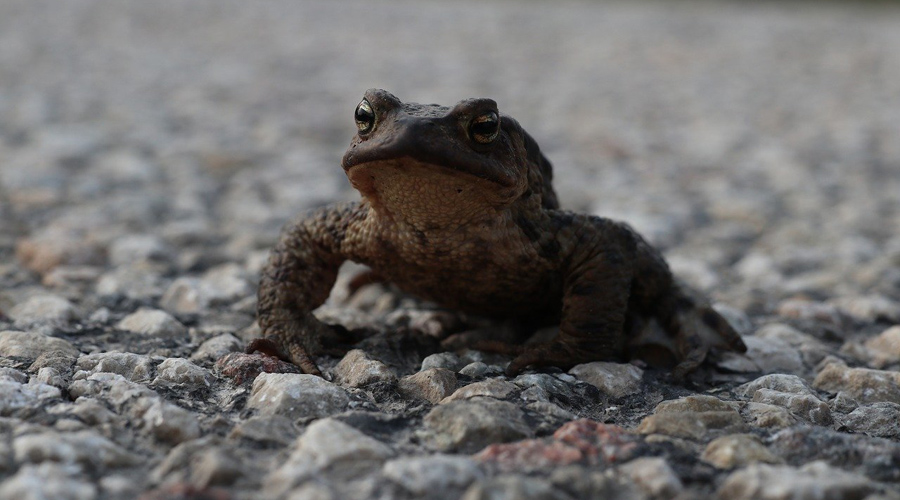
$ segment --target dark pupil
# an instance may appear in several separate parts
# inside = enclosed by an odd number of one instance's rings
[[[356,111],[356,120],[362,122],[368,122],[372,121],[373,117],[372,113],[362,107],[358,107]]]
[[[498,120],[495,114],[492,113],[474,121],[471,125],[470,131],[473,136],[480,136],[489,137],[495,134],[498,128]]]

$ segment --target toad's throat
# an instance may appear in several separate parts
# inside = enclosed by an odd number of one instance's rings
[[[346,171],[351,183],[371,205],[377,213],[406,223],[420,229],[459,226],[495,215],[515,198],[515,191],[483,178],[445,167],[413,160],[409,158],[375,161],[354,165]]]

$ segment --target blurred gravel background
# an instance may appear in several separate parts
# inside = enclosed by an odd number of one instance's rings
[[[251,338],[256,275],[283,222],[305,208],[356,197],[338,164],[355,129],[351,113],[367,87],[386,88],[404,101],[454,103],[467,97],[491,97],[535,137],[555,166],[555,184],[564,207],[626,220],[665,251],[677,273],[718,300],[751,330],[774,321],[790,322],[824,342],[823,353],[798,365],[756,366],[757,372],[793,373],[812,381],[825,354],[864,366],[896,370],[897,359],[874,356],[862,343],[900,320],[900,9],[892,4],[691,2],[345,1],[0,0],[0,328],[67,338],[83,354],[120,350],[159,357],[191,356],[216,330]],[[54,476],[16,454],[11,441],[28,419],[64,430],[37,405],[25,416],[0,406],[0,482],[0,497],[32,474]],[[173,445],[144,448],[117,434],[114,440],[145,459],[158,475],[129,484],[99,481],[100,471],[65,473],[95,497],[125,497],[170,481],[159,463]],[[121,336],[120,318],[140,307],[164,309],[192,329],[190,343],[168,330],[168,345]],[[7,369],[34,378],[38,370],[20,351],[0,349]],[[39,380],[73,396],[71,365]],[[244,408],[220,399],[200,409],[176,393],[171,399],[207,415]],[[229,424],[205,419],[202,434],[223,434],[238,418]],[[721,479],[680,478],[709,494]],[[241,499],[260,485],[258,476],[234,490]],[[813,461],[813,456],[787,459],[793,467]],[[741,373],[747,365],[732,361],[722,366]],[[131,464],[122,477],[142,476]],[[33,302],[48,295],[62,302]],[[757,344],[758,353],[780,348]]]

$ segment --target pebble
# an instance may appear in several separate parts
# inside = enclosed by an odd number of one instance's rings
[[[34,359],[46,353],[57,353],[68,358],[74,359],[79,353],[73,344],[63,339],[48,336],[38,333],[6,330],[0,332],[0,356]]]
[[[863,433],[870,436],[894,439],[900,438],[900,404],[889,402],[880,402],[860,406],[848,414],[842,421],[844,427],[856,433]]]
[[[641,392],[641,382],[643,375],[643,370],[631,364],[624,364],[605,362],[593,362],[579,365],[569,370],[569,374],[598,388],[602,392],[614,398],[619,398]]]
[[[670,499],[675,497],[683,491],[684,487],[681,481],[663,457],[645,457],[633,460],[619,467],[619,471],[627,476],[641,490],[652,498],[659,498]]]
[[[696,395],[668,401],[661,402],[656,408],[653,415],[644,418],[636,430],[642,434],[661,434],[674,437],[698,440],[704,439],[712,431],[720,431],[730,433],[744,431],[745,425],[739,414],[733,406],[713,396]]]
[[[493,443],[511,441],[531,437],[532,431],[525,421],[524,413],[514,404],[489,398],[478,398],[451,402],[437,406],[426,415],[424,421],[426,428],[431,431],[431,440],[437,449],[445,451],[458,451],[464,453],[471,453]]]
[[[483,381],[469,384],[458,389],[449,396],[440,401],[441,404],[478,397],[488,397],[501,400],[506,399],[519,390],[519,386],[511,382],[497,379],[491,379]]]
[[[182,387],[191,390],[195,390],[209,388],[213,381],[214,377],[210,371],[197,365],[186,359],[182,358],[168,358],[157,366],[157,376],[152,383],[155,385],[162,385]]]
[[[160,441],[172,444],[176,444],[195,439],[201,436],[201,429],[199,423],[199,415],[195,413],[160,399],[154,399],[142,416],[142,420],[147,431]]]
[[[882,368],[887,365],[900,362],[900,325],[889,328],[880,333],[880,334],[865,341],[864,345],[868,350],[872,366],[876,368]]]
[[[743,355],[753,362],[760,372],[767,373],[778,373],[803,374],[808,370],[799,351],[788,343],[776,338],[764,338],[753,336],[745,336],[743,340],[747,346],[747,352]]]
[[[296,441],[288,457],[281,466],[271,472],[263,482],[266,492],[271,495],[278,496],[320,473],[327,472],[335,480],[349,481],[362,475],[371,470],[380,468],[386,460],[393,457],[395,453],[391,447],[342,422],[329,418],[325,418],[313,422]]]
[[[167,263],[173,261],[174,250],[160,238],[154,235],[144,234],[122,235],[111,243],[108,250],[108,258],[111,265],[115,267],[133,266],[145,263]]]
[[[73,304],[65,298],[53,295],[36,295],[13,307],[8,314],[14,320],[16,328],[26,329],[41,325],[46,325],[60,327],[78,319],[80,315]]]
[[[752,381],[735,388],[734,392],[737,396],[747,398],[753,398],[759,389],[768,389],[780,392],[787,393],[809,395],[814,395],[814,392],[807,382],[798,376],[789,374],[769,374],[758,378]]]
[[[10,380],[0,380],[0,416],[9,416],[14,415],[18,412],[41,408],[50,401],[57,399],[61,397],[60,389],[43,383],[33,383],[25,384]]]
[[[187,334],[187,330],[185,326],[166,311],[142,308],[136,312],[129,315],[122,319],[116,326],[117,329],[153,337],[164,338],[184,338]]]
[[[139,459],[115,443],[91,430],[62,433],[53,431],[21,435],[13,438],[13,448],[16,462],[23,464],[28,463],[37,464],[45,462],[51,462],[82,467],[86,470],[96,473],[119,467],[127,467],[139,463]]]
[[[200,278],[181,277],[173,281],[160,300],[160,306],[164,309],[177,313],[197,313],[213,307],[231,304],[252,294],[254,290],[247,272],[240,265],[231,263],[220,266],[209,270]]]
[[[550,484],[540,479],[516,475],[503,475],[478,482],[469,487],[460,500],[568,500],[567,496],[557,490]]]
[[[15,474],[0,483],[0,498],[22,500],[93,500],[99,497],[96,486],[83,474],[78,466],[66,465],[50,462],[44,462],[36,465],[22,465]]]
[[[350,398],[346,391],[339,386],[313,375],[286,373],[261,373],[254,381],[246,408],[255,409],[261,415],[281,415],[292,419],[309,418],[321,418],[341,412],[349,406]]]
[[[733,469],[737,467],[743,467],[755,463],[781,464],[783,460],[769,451],[757,436],[750,434],[733,434],[714,439],[706,447],[701,457],[702,460],[720,469]]]
[[[108,352],[80,356],[74,366],[83,373],[76,373],[76,378],[86,378],[91,373],[113,373],[121,375],[127,380],[135,382],[145,382],[150,380],[154,371],[154,363],[148,356],[131,353],[115,352]]]
[[[485,475],[478,466],[477,462],[466,456],[437,454],[423,457],[404,457],[387,461],[383,466],[382,473],[386,478],[398,484],[414,495],[425,495],[431,492],[439,492],[445,495],[461,491],[475,481],[483,479]]]
[[[409,396],[426,400],[432,403],[436,404],[453,393],[457,386],[457,378],[455,373],[449,370],[442,368],[429,368],[400,379],[398,389],[403,393]]]
[[[740,500],[829,499],[863,499],[874,490],[873,484],[863,476],[843,471],[824,462],[814,462],[798,467],[783,465],[753,464],[744,469],[733,472],[716,492],[717,497],[723,500]]]
[[[298,432],[291,419],[278,415],[254,415],[238,423],[228,435],[229,439],[254,441],[262,445],[275,446],[286,446],[295,440]]]
[[[421,372],[431,368],[441,368],[455,372],[464,366],[464,362],[455,353],[449,352],[442,352],[429,355],[424,358],[421,365]]]
[[[886,321],[892,323],[900,323],[900,302],[893,300],[888,297],[881,295],[869,295],[867,296],[846,297],[832,300],[831,302],[843,313],[858,320],[871,323],[878,321]]]
[[[101,265],[105,263],[105,257],[101,245],[87,238],[77,230],[71,230],[52,227],[28,238],[23,238],[18,241],[16,247],[16,256],[25,268],[42,275],[61,265]]]
[[[362,387],[377,383],[393,383],[397,381],[397,376],[388,366],[377,360],[372,359],[363,351],[359,349],[352,349],[345,355],[334,369],[334,373],[338,381],[345,385],[352,387]]]
[[[841,361],[828,362],[820,371],[813,382],[813,387],[827,392],[836,393],[842,390],[848,396],[861,403],[891,402],[900,404],[900,372],[878,370],[863,368],[850,368]]]
[[[753,397],[754,402],[773,405],[785,408],[795,415],[806,421],[819,425],[829,425],[833,422],[829,406],[815,396],[807,394],[795,394],[767,389],[763,388],[756,391]]]
[[[789,427],[796,423],[800,420],[784,407],[774,405],[755,402],[750,402],[744,407],[743,411],[746,415],[748,422],[755,426],[763,428],[773,428],[777,429]]]
[[[238,352],[242,350],[242,342],[231,333],[223,333],[205,341],[190,355],[190,360],[194,362],[212,362],[231,352]]]

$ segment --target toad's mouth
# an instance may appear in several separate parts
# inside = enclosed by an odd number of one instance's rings
[[[513,169],[494,159],[471,150],[448,150],[425,141],[411,143],[407,141],[396,140],[388,143],[382,142],[371,146],[366,142],[354,142],[343,157],[342,166],[347,174],[352,177],[351,171],[363,167],[368,170],[384,165],[408,164],[412,168],[422,167],[428,170],[438,169],[447,172],[455,172],[487,181],[497,185],[501,189],[515,188],[518,184],[518,180]]]

